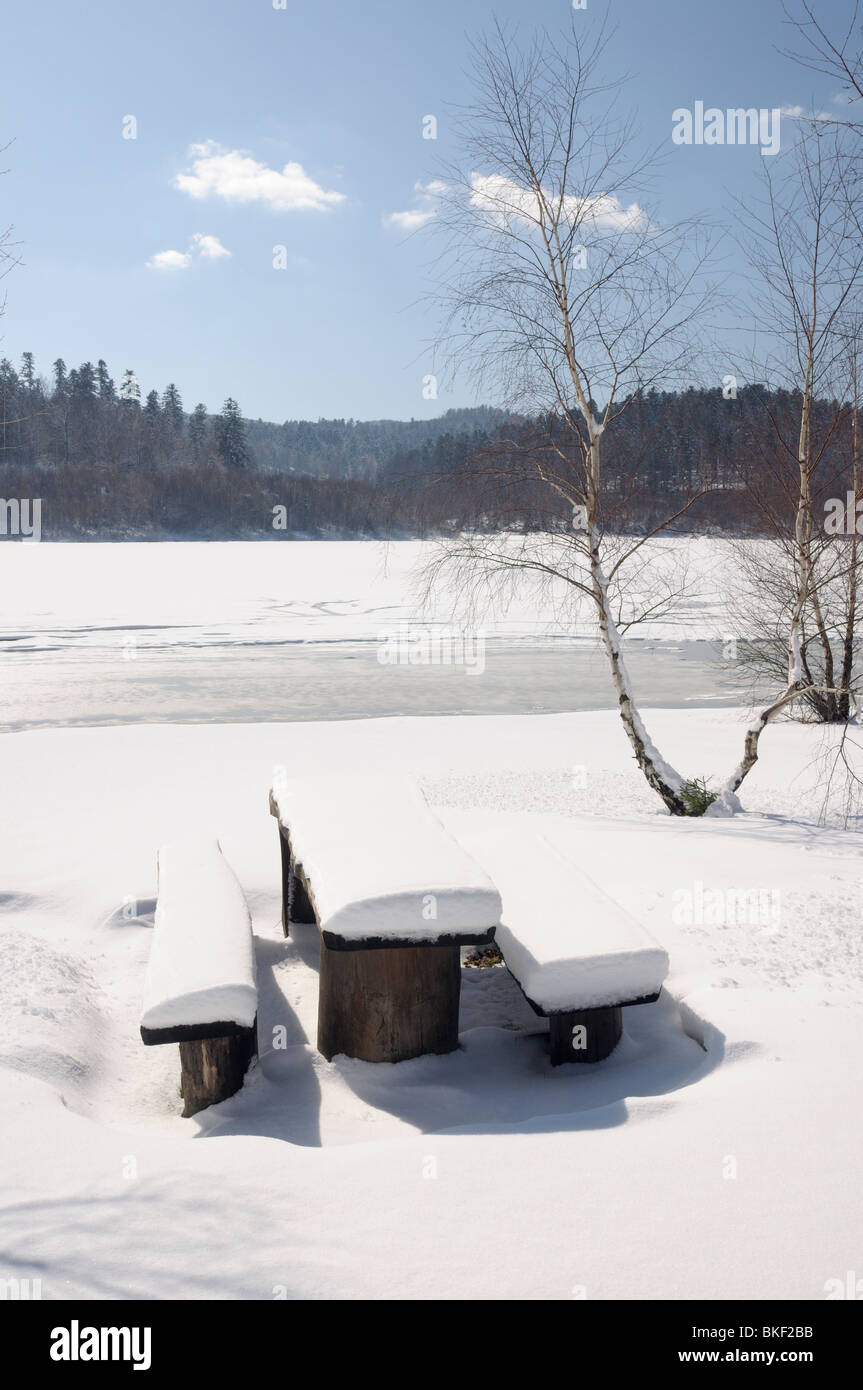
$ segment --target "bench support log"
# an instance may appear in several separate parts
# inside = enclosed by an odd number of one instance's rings
[[[257,1050],[255,1026],[228,1036],[180,1042],[179,1046],[181,1066],[181,1094],[184,1102],[183,1117],[190,1117],[205,1108],[228,1098],[242,1087],[246,1071]]]
[[[279,835],[282,875],[282,923],[284,937],[290,936],[290,922],[303,923],[314,923],[316,919],[304,882],[294,871],[289,838],[280,827]]]
[[[568,1062],[597,1062],[609,1056],[619,1042],[622,1032],[622,1006],[601,1008],[549,1015],[550,1035],[550,1058],[553,1066]]]
[[[396,1062],[428,1053],[441,1054],[457,1049],[461,966],[459,945],[335,950],[321,941],[317,1049],[329,1060],[340,1053],[370,1062]]]

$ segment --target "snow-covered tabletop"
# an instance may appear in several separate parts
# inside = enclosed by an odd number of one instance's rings
[[[289,837],[295,867],[300,868],[312,894],[320,928],[327,945],[385,945],[485,941],[491,939],[501,911],[500,895],[486,873],[443,826],[416,785],[409,777],[337,777],[293,778],[282,772],[274,778],[271,799],[273,810]]]

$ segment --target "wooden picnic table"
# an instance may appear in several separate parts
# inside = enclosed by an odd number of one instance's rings
[[[317,1048],[328,1060],[340,1053],[370,1061],[398,1061],[428,1053],[445,1053],[457,1048],[462,945],[492,942],[500,910],[500,898],[487,876],[446,831],[409,779],[335,779],[275,781],[270,794],[270,811],[278,823],[282,876],[282,923],[286,937],[294,923],[315,923],[321,936]]]

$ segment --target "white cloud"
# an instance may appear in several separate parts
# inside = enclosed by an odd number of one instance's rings
[[[540,219],[540,207],[537,195],[532,189],[523,187],[505,176],[472,173],[470,205],[489,211],[495,220],[503,222],[514,216],[538,223]],[[617,230],[638,230],[646,225],[646,215],[636,202],[625,208],[616,196],[607,193],[587,198],[569,195],[563,201],[563,219],[574,224],[592,223],[597,226]]]
[[[206,259],[220,259],[230,257],[232,253],[225,247],[215,235],[195,233],[192,239],[192,243],[202,257]]]
[[[419,180],[414,184],[415,191],[419,194],[426,197],[433,197],[442,195],[449,189],[446,181],[435,179],[424,185]]]
[[[384,225],[396,227],[401,230],[410,232],[419,228],[437,216],[437,212],[433,205],[433,201],[447,191],[447,184],[441,180],[435,179],[426,184],[418,180],[413,187],[421,204],[419,208],[385,214],[382,218]]]
[[[437,215],[436,210],[411,210],[396,212],[384,215],[383,221],[386,226],[393,226],[405,231],[413,231],[424,225]]]
[[[146,264],[146,268],[161,270],[174,270],[187,268],[191,262],[191,255],[169,249],[155,254]]]
[[[173,182],[176,188],[199,200],[216,196],[228,202],[245,203],[258,202],[275,210],[326,210],[345,201],[345,194],[326,190],[307,174],[298,162],[287,162],[281,170],[270,168],[242,150],[228,150],[212,141],[190,146],[191,171],[176,176]]]
[[[836,116],[828,111],[820,110],[807,111],[801,104],[786,104],[780,108],[781,116],[793,120],[835,121]]]
[[[215,235],[195,233],[190,240],[188,252],[184,253],[173,250],[166,250],[155,254],[146,264],[146,268],[158,270],[175,270],[186,269],[191,265],[195,255],[203,259],[214,260],[230,257],[232,253],[225,247]]]

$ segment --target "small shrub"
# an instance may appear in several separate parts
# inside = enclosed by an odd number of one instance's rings
[[[487,968],[503,964],[503,958],[497,946],[492,945],[478,949],[465,958],[463,962],[464,966],[476,968]]]
[[[702,816],[706,811],[717,799],[717,794],[709,789],[705,778],[696,778],[685,781],[680,790],[680,796],[685,808],[685,815],[696,817]]]

